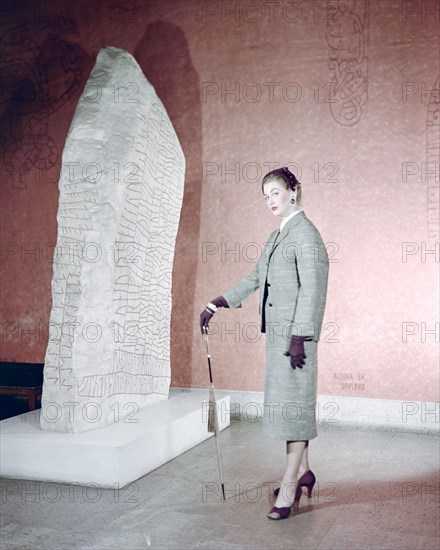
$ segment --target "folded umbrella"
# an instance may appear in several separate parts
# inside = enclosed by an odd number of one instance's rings
[[[210,383],[209,392],[208,417],[208,432],[215,434],[215,440],[218,464],[219,474],[222,491],[222,500],[226,501],[225,492],[225,486],[223,474],[223,469],[221,451],[219,441],[218,407],[216,401],[212,375],[211,359],[209,345],[207,328],[203,326],[203,337],[205,344],[208,363]]]

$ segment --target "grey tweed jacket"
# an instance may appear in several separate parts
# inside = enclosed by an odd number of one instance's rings
[[[321,332],[327,294],[328,272],[328,255],[320,234],[318,230],[302,211],[289,220],[280,232],[276,230],[271,233],[263,249],[261,256],[252,272],[222,294],[231,308],[241,307],[241,302],[258,289],[260,296],[260,314],[266,313],[270,307],[270,322],[280,327],[290,335],[295,334],[312,337],[314,341],[318,342]],[[264,319],[262,319],[262,326],[264,331]]]

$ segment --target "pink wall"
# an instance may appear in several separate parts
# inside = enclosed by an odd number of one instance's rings
[[[438,398],[438,273],[439,105],[432,91],[439,76],[438,2],[420,0],[341,1],[330,21],[323,2],[191,2],[177,0],[160,2],[102,3],[27,2],[29,9],[3,4],[2,46],[9,54],[0,61],[4,84],[1,105],[2,271],[2,360],[44,362],[50,306],[51,248],[56,238],[57,179],[64,142],[76,104],[100,48],[109,45],[124,48],[134,54],[168,110],[187,158],[186,186],[174,268],[172,334],[172,386],[203,387],[207,384],[206,360],[200,340],[198,316],[205,303],[227,289],[254,266],[256,252],[276,223],[261,200],[260,177],[274,165],[290,165],[302,181],[305,212],[320,230],[332,258],[325,323],[320,347],[319,394],[432,401]],[[217,388],[263,391],[264,369],[264,343],[256,331],[259,314],[255,295],[240,310],[219,312],[211,343]],[[20,25],[21,35],[6,32]]]

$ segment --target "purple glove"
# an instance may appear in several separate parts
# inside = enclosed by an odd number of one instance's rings
[[[220,296],[213,300],[209,303],[202,312],[200,316],[200,326],[202,334],[204,333],[204,329],[207,333],[209,323],[215,312],[218,307],[224,307],[229,308],[228,304],[223,296]],[[213,304],[214,308],[211,307]]]
[[[305,358],[307,357],[304,350],[304,341],[310,341],[313,339],[310,337],[300,336],[296,335],[292,335],[288,351],[283,354],[286,356],[290,356],[291,367],[294,369],[297,367],[302,368],[305,363]]]

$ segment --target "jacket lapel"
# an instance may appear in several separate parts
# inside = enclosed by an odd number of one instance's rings
[[[280,233],[279,229],[272,232],[267,242],[268,250],[268,260],[269,262],[275,250],[279,245],[287,236],[290,230],[293,230],[295,226],[299,223],[304,219],[305,215],[304,211],[297,214],[291,219],[287,222]]]

